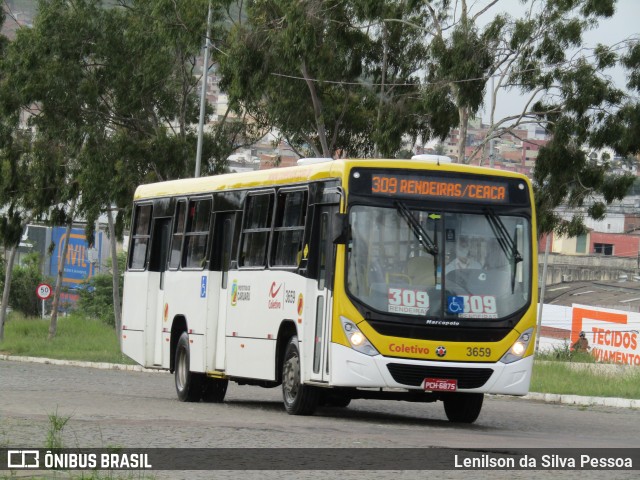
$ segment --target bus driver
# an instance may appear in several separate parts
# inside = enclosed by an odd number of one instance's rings
[[[470,254],[470,243],[468,237],[460,237],[455,249],[456,257],[446,265],[445,273],[449,273],[450,271],[464,269],[480,269],[482,268],[479,262],[472,258]]]

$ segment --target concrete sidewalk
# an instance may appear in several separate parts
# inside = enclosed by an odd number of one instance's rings
[[[588,406],[602,406],[620,408],[640,409],[640,399],[631,399],[607,397],[593,397],[565,394],[556,394],[531,392],[522,398],[530,400],[573,405]],[[166,370],[150,369],[135,365],[116,364],[101,362],[92,362],[68,360],[51,359],[38,357],[29,357],[0,354],[0,360],[58,365],[73,366],[86,368],[90,368],[157,373],[166,373]]]

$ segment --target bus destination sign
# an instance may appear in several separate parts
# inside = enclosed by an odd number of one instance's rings
[[[405,197],[416,197],[434,199],[474,202],[509,203],[509,186],[507,182],[453,177],[428,177],[412,175],[389,173],[371,173],[371,184],[369,194]]]

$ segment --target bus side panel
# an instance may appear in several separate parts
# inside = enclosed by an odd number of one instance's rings
[[[265,360],[275,358],[276,352],[276,340],[232,337],[227,339],[226,343],[228,367],[227,373],[235,377],[252,378],[266,380],[275,380],[275,371],[273,363]]]
[[[190,334],[189,337],[190,361],[190,371],[195,372],[203,372],[204,370],[202,364],[204,363],[205,347],[205,335],[195,334]]]
[[[190,337],[197,335],[203,336],[211,334],[207,330],[207,319],[208,303],[212,301],[217,304],[217,291],[214,298],[210,299],[209,276],[210,272],[205,270],[190,271],[183,270],[165,272],[164,293],[164,304],[163,327],[170,332],[175,318],[181,316],[186,319],[187,329]],[[205,372],[205,350],[206,346],[204,340],[200,339],[201,348],[196,348],[191,343],[190,362],[190,370],[196,372]]]
[[[144,358],[145,332],[140,330],[127,330],[122,330],[122,339],[121,344],[123,353],[140,365],[144,365]]]
[[[298,313],[298,304],[302,313],[305,302],[306,279],[292,272],[271,270],[241,270],[229,272],[229,285],[230,293],[228,297],[226,329],[226,342],[227,356],[226,373],[231,376],[270,380],[274,380],[277,367],[276,363],[275,348],[278,333],[282,322],[295,322],[298,330],[299,342],[303,342],[304,335],[301,327],[304,322],[303,315]],[[262,357],[257,352],[262,352]]]
[[[153,362],[153,352],[156,329],[158,328],[156,316],[157,300],[157,283],[153,279],[159,275],[148,272],[126,272],[123,296],[122,329],[123,333],[122,352],[143,366],[150,366]],[[141,334],[136,334],[132,332],[141,332]],[[157,335],[161,334],[158,329]]]
[[[170,359],[171,337],[171,331],[163,331],[162,336],[162,367],[166,369],[170,369],[170,365],[171,357]]]

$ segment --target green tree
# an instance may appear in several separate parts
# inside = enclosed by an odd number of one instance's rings
[[[198,107],[196,60],[203,42],[208,0],[136,0],[115,2],[96,0],[42,0],[32,28],[20,29],[3,62],[4,79],[1,93],[5,116],[14,120],[7,128],[7,137],[15,137],[22,125],[16,120],[28,112],[33,141],[24,143],[34,166],[37,159],[43,166],[43,176],[49,179],[48,188],[55,193],[38,203],[56,224],[68,224],[74,213],[85,217],[89,226],[88,237],[92,240],[94,222],[102,212],[107,212],[112,238],[120,237],[129,212],[133,192],[138,184],[190,176],[194,166]],[[253,130],[241,121],[225,122],[226,116],[205,138],[203,173],[223,172],[227,155]],[[228,2],[213,2],[218,20],[220,11]],[[118,289],[114,289],[114,312],[119,313]],[[25,180],[24,185],[38,192],[30,182]],[[77,209],[71,209],[73,199],[77,199]],[[217,25],[212,35],[218,35]]]
[[[459,19],[456,15],[458,6],[446,0],[426,4],[429,12],[425,28],[434,36],[429,45],[429,59],[424,94],[428,107],[438,115],[440,125],[445,128],[458,124],[458,163],[466,163],[465,148],[469,120],[478,112],[484,100],[487,78],[490,74],[495,61],[495,47],[503,25],[503,18],[499,16],[483,29],[478,28],[477,21],[483,10],[472,15],[465,0],[460,4]]]
[[[622,56],[621,61],[628,73],[628,79],[627,88],[636,94],[627,97],[620,108],[612,115],[606,115],[601,123],[591,139],[594,147],[599,148],[610,146],[614,148],[616,152],[625,157],[624,162],[629,166],[638,162],[634,157],[640,150],[640,112],[640,102],[637,97],[640,92],[640,41],[636,40],[631,45],[627,52]]]
[[[25,256],[21,265],[15,266],[13,271],[11,292],[9,300],[9,304],[13,309],[22,313],[27,316],[38,316],[40,313],[40,302],[36,295],[37,286],[43,280],[41,272],[41,261],[40,257],[36,252]]]
[[[551,142],[540,152],[534,172],[539,232],[555,231],[568,236],[580,235],[586,231],[583,212],[596,221],[605,217],[608,205],[628,194],[636,178],[632,173],[611,174],[612,160],[607,156],[592,158],[588,156],[585,146],[596,148],[612,147],[619,155],[628,157],[640,153],[640,143],[636,137],[640,123],[640,101],[609,87],[607,79],[598,78],[595,67],[580,61],[580,73],[568,78],[564,85],[565,97],[569,99],[570,108],[560,109],[558,105],[551,104],[541,107],[555,112],[544,116],[552,136]],[[629,71],[629,90],[639,90],[640,50],[636,42],[623,57],[623,64]],[[554,210],[560,203],[578,210],[569,221],[562,221]],[[603,68],[610,65],[615,55],[606,48],[601,48],[595,52]],[[580,94],[573,95],[569,93],[574,91]]]
[[[33,168],[41,168],[41,174],[48,176],[47,186],[40,190],[34,189],[38,197],[40,211],[48,211],[48,219],[51,224],[70,226],[76,213],[75,207],[80,192],[77,177],[80,167],[79,159],[86,143],[86,119],[82,114],[87,105],[95,105],[94,99],[99,93],[92,88],[91,78],[85,74],[93,42],[101,39],[96,36],[100,20],[95,1],[75,1],[52,0],[38,2],[39,10],[32,28],[17,31],[16,40],[7,48],[4,96],[9,111],[27,114],[27,126],[31,129],[33,140],[28,147]],[[61,290],[62,264],[57,275],[49,333],[49,338],[56,336],[58,307]],[[66,15],[66,9],[74,9],[87,18],[80,21],[75,17]],[[51,30],[56,21],[59,28],[54,36]]]
[[[423,28],[435,36],[430,43],[425,95],[431,108],[441,113],[440,120],[458,126],[458,161],[465,164],[482,153],[489,142],[507,133],[517,136],[515,129],[531,122],[544,126],[553,138],[539,153],[534,173],[539,230],[544,233],[556,228],[561,233],[574,235],[585,230],[582,214],[578,214],[569,222],[563,222],[553,210],[561,204],[586,210],[587,215],[595,219],[602,218],[611,202],[624,196],[632,180],[629,175],[616,175],[609,172],[609,161],[595,162],[588,158],[585,149],[610,145],[623,155],[634,151],[628,147],[632,142],[633,107],[620,108],[625,102],[625,94],[605,77],[604,70],[616,64],[619,59],[615,51],[619,46],[598,46],[593,50],[584,50],[582,34],[614,13],[615,0],[571,0],[523,1],[517,17],[497,11],[503,3],[492,1],[483,4],[443,1],[428,3],[429,17]],[[468,120],[479,112],[487,89],[492,99],[489,132],[466,157]],[[528,100],[521,112],[499,119],[494,116],[498,93],[505,89],[518,91]],[[634,56],[628,55],[627,61],[632,64]]]
[[[131,198],[138,184],[191,176],[194,169],[198,112],[196,60],[203,42],[208,1],[192,0],[177,2],[170,0],[135,0],[130,2],[120,2],[122,8],[102,10],[101,33],[104,38],[92,54],[99,67],[93,82],[100,95],[93,107],[86,110],[92,127],[87,136],[79,181],[83,194],[79,207],[91,226],[101,213],[106,213],[111,239],[121,238],[124,222],[130,217]],[[203,174],[214,174],[223,171],[228,155],[243,142],[238,138],[251,131],[244,121],[226,122],[226,115],[212,132],[205,134],[203,154]],[[119,290],[113,284],[113,305],[117,332],[120,327],[120,305]],[[219,18],[219,10],[225,2],[214,2],[215,10],[214,21]],[[112,260],[115,259],[115,244],[112,240]],[[212,33],[217,36],[217,26]],[[114,283],[119,276],[116,271]],[[55,26],[50,33],[55,34]]]
[[[49,211],[51,205],[55,205],[59,190],[55,187],[57,179],[56,156],[52,157],[43,153],[49,150],[56,150],[55,146],[51,146],[37,138],[29,128],[21,128],[19,121],[20,110],[6,110],[6,76],[0,83],[0,205],[3,209],[0,215],[0,239],[6,253],[6,259],[2,303],[0,307],[0,341],[4,336],[4,326],[11,290],[13,268],[20,240],[25,227],[34,219]]]
[[[282,0],[249,3],[245,11],[234,20],[222,47],[224,54],[218,55],[221,75],[221,85],[228,94],[230,104],[236,112],[249,113],[258,121],[274,128],[299,154],[328,157],[344,154],[359,156],[375,154],[392,157],[400,148],[403,134],[417,135],[428,129],[428,119],[420,102],[418,72],[422,65],[424,48],[415,30],[403,28],[403,22],[413,20],[420,12],[413,2],[356,2],[308,0],[297,2]],[[386,17],[391,21],[382,23],[380,19]]]
[[[580,102],[592,101],[591,108],[606,108],[608,100],[619,98],[621,92],[610,85],[603,98],[595,98],[590,90],[589,80],[594,79],[599,83],[604,79],[601,70],[616,62],[610,48],[600,47],[592,57],[592,52],[583,50],[582,33],[598,26],[598,21],[614,14],[615,0],[604,0],[597,2],[589,0],[547,0],[543,2],[523,0],[516,16],[508,14],[502,10],[512,2],[491,1],[482,4],[442,0],[427,3],[429,14],[424,25],[416,25],[433,36],[429,46],[429,63],[425,93],[430,107],[442,114],[440,119],[458,127],[458,162],[467,163],[481,153],[488,142],[528,123],[549,125],[553,115],[581,108]],[[465,156],[466,134],[469,119],[475,116],[483,105],[486,92],[491,96],[490,130],[469,156]],[[503,118],[495,118],[495,108],[500,91],[518,91],[528,100],[522,111]],[[554,100],[540,102],[541,98]]]

